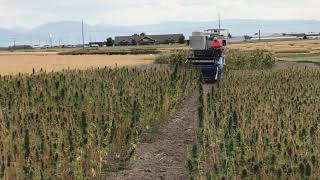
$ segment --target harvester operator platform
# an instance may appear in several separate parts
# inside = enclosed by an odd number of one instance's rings
[[[225,65],[223,54],[223,48],[222,44],[218,39],[217,37],[214,37],[214,42],[213,40],[211,47],[212,45],[211,49],[212,48],[215,55],[219,57],[219,60],[218,62],[222,75],[224,71],[224,63]]]

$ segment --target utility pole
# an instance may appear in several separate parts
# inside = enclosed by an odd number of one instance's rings
[[[82,37],[83,49],[85,48],[84,37],[84,27],[83,18],[82,21]]]
[[[13,45],[12,43],[11,48],[9,44],[9,46],[11,50],[15,50],[16,44],[16,37],[13,37],[9,39],[12,40]]]
[[[16,37],[12,37],[9,39],[11,43],[10,42],[9,47],[10,51],[14,51],[16,48]]]
[[[53,48],[53,39],[52,41],[53,36],[52,33],[49,33],[49,38],[50,48]]]
[[[219,23],[219,32],[221,29],[221,17],[220,13],[218,13]]]
[[[16,38],[13,38],[13,47],[15,50],[16,44]]]
[[[259,36],[259,42],[261,39],[261,30],[260,29],[258,34]]]

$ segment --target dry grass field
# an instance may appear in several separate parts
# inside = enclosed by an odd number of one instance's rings
[[[97,55],[87,56],[66,56],[56,55],[55,53],[33,52],[13,52],[15,53],[7,52],[2,52],[0,55],[0,75],[12,75],[20,73],[30,73],[33,71],[33,67],[38,72],[41,68],[46,71],[59,71],[65,69],[85,69],[97,67],[106,67],[104,66],[112,67],[119,66],[117,67],[130,66],[134,66],[147,64],[152,63],[153,56],[149,55],[133,55],[111,56],[101,56]]]
[[[100,49],[98,50],[105,51],[125,51],[135,49],[155,49],[161,51],[168,51],[178,49],[188,49],[188,46],[187,46],[183,44],[176,44],[172,45],[154,45],[134,46],[119,46],[109,47],[91,48],[87,48],[85,49],[95,50]],[[81,49],[82,48],[50,48],[48,49],[28,49],[16,50],[15,53],[17,52],[24,53],[35,53],[33,52],[42,53],[61,53],[73,51]],[[0,52],[1,54],[1,50]]]
[[[78,56],[67,56],[59,55],[57,54],[66,50],[64,49],[57,49],[53,50],[31,50],[10,52],[4,51],[0,52],[0,75],[8,75],[20,73],[31,73],[34,68],[37,72],[41,69],[48,71],[59,71],[63,69],[85,69],[93,67],[102,67],[106,66],[113,67],[117,64],[119,67],[124,66],[132,66],[148,64],[152,63],[154,57],[151,55],[122,55],[108,56],[100,55]],[[245,50],[264,49],[276,54],[279,60],[292,61],[320,61],[320,40],[299,40],[295,41],[284,41],[262,42],[253,42],[229,44],[228,49],[238,49]],[[188,49],[189,47],[181,45],[162,46],[144,46],[145,49],[155,48],[160,51],[168,51],[178,49]],[[101,50],[129,50],[136,47],[108,47],[106,48],[101,48]]]
[[[295,41],[282,41],[262,42],[252,42],[244,43],[230,44],[227,48],[236,49],[247,50],[262,49],[270,51],[276,54],[294,54],[298,53],[311,54],[319,54],[320,52],[320,40],[299,40]]]
[[[240,43],[230,44],[227,48],[231,49],[250,50],[261,49],[269,51],[276,55],[277,59],[283,61],[295,61],[299,62],[301,61],[316,62],[320,62],[320,40],[298,40],[294,41],[283,41],[261,42],[252,42]]]

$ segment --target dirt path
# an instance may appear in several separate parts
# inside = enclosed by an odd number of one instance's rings
[[[148,179],[152,180],[161,179],[188,179],[188,174],[186,166],[187,157],[196,139],[196,130],[198,118],[197,107],[198,109],[198,98],[199,94],[196,90],[192,95],[182,102],[180,106],[170,120],[166,123],[160,124],[154,141],[150,143],[143,143],[138,146],[135,156],[129,163],[128,167],[126,170],[115,173],[107,174],[106,179],[117,180],[128,179],[133,180]]]

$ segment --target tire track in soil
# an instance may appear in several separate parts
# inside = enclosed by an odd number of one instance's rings
[[[198,123],[198,113],[199,101],[198,103],[199,93],[197,89],[192,95],[188,97],[178,106],[176,111],[167,122],[160,124],[157,128],[158,130],[154,141],[150,143],[143,143],[139,144],[134,156],[125,170],[117,172],[107,172],[104,179],[111,180],[146,180],[150,179],[154,180],[159,179],[178,179],[180,180],[189,179],[188,172],[186,166],[188,155],[196,141],[196,134]]]

